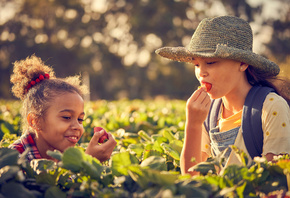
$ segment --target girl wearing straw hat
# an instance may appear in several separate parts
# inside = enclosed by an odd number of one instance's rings
[[[232,164],[239,164],[240,162],[234,152],[231,151],[230,145],[234,145],[248,154],[250,164],[255,156],[265,156],[267,160],[272,160],[274,156],[290,152],[290,119],[289,100],[283,90],[277,86],[278,79],[276,78],[280,70],[278,65],[263,57],[252,52],[253,35],[250,25],[242,19],[232,16],[221,16],[212,18],[207,18],[201,21],[194,33],[188,48],[180,47],[164,47],[156,50],[157,55],[176,61],[192,63],[195,67],[195,74],[201,85],[188,99],[186,107],[186,121],[184,145],[181,155],[181,169],[182,173],[196,174],[196,172],[189,172],[188,169],[211,156],[224,155],[224,167]],[[259,138],[259,128],[262,132]],[[194,157],[195,161],[190,160]]]

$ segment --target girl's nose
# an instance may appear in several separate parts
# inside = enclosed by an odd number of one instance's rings
[[[77,120],[74,120],[71,124],[72,129],[77,130],[83,130],[83,124],[79,122],[78,118]]]
[[[208,72],[205,66],[201,65],[197,68],[195,69],[197,70],[196,73],[198,80],[200,77],[204,77],[208,76]]]

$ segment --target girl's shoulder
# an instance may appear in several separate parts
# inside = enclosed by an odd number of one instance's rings
[[[288,104],[286,100],[281,96],[276,93],[272,92],[268,94],[265,99],[263,105],[262,113],[265,114],[272,114],[273,116],[278,115],[278,112],[281,116],[281,114],[286,115],[290,115],[290,109]]]
[[[17,140],[8,146],[8,148],[9,148],[13,149],[18,150],[19,153],[23,153],[29,145],[33,144],[34,142],[33,134],[29,133],[26,133],[24,134]]]
[[[25,148],[24,147],[23,141],[22,143],[21,139],[19,139],[17,140],[8,146],[8,148],[14,149],[18,151],[20,154],[24,152]]]
[[[278,106],[283,107],[287,107],[286,109],[288,108],[289,110],[289,106],[286,100],[281,96],[274,92],[270,92],[266,97],[263,105],[263,107],[271,106],[269,107],[275,106],[280,107]]]

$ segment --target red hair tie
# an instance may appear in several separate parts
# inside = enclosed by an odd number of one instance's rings
[[[43,75],[41,73],[38,77],[37,79],[36,77],[36,79],[29,82],[26,88],[26,92],[28,92],[28,90],[36,84],[41,82],[43,80],[51,78],[50,77],[48,73],[47,73]]]

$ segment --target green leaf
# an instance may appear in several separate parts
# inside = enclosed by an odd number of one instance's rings
[[[138,133],[139,136],[144,140],[148,142],[151,142],[152,141],[151,137],[143,130],[140,130]]]
[[[33,160],[32,160],[30,164],[31,166],[34,170],[35,171],[45,171],[49,169],[53,169],[55,165],[55,162],[50,160],[44,159],[35,159]]]
[[[197,171],[201,173],[199,174],[205,175],[210,171],[212,171],[212,173],[216,173],[216,170],[214,164],[209,162],[203,162],[199,163],[190,168],[189,167],[189,171]]]
[[[244,192],[247,185],[247,182],[243,182],[243,184],[237,187],[236,190],[238,197],[244,197]]]
[[[183,146],[183,142],[181,140],[177,140],[175,139],[173,140],[168,144],[179,153],[181,153]]]
[[[211,197],[210,194],[210,190],[205,189],[201,188],[201,183],[193,180],[194,181],[189,181],[191,180],[187,181],[186,181],[181,184],[178,189],[179,193],[187,197],[191,197],[206,198]]]
[[[154,150],[145,150],[143,153],[143,160],[144,160],[150,157],[151,156],[162,156],[163,151],[162,153],[158,151]]]
[[[141,167],[136,165],[132,165],[128,167],[128,173],[133,180],[138,183],[139,186],[144,189],[144,187],[145,189],[147,185],[148,187],[149,180],[148,182],[148,178],[144,177],[143,171]]]
[[[154,146],[154,143],[150,142],[149,144],[148,141],[145,145],[144,149],[147,150],[152,150]]]
[[[158,184],[162,186],[173,185],[178,178],[179,175],[175,172],[162,171],[150,169],[146,169],[145,171],[144,169],[144,176],[146,177],[152,182],[156,184]]]
[[[4,183],[11,179],[15,178],[18,172],[19,170],[20,172],[20,168],[17,166],[6,166],[0,169],[0,184]]]
[[[161,143],[157,141],[156,140],[153,144],[152,148],[150,149],[157,151],[161,153],[164,153],[164,151],[161,145],[162,143],[161,141]]]
[[[226,169],[224,171],[223,176],[228,178],[233,184],[237,184],[242,180],[247,180],[251,181],[252,179],[252,173],[250,173],[248,168],[243,166],[239,166],[235,164],[233,164],[226,167]]]
[[[56,176],[58,175],[52,175],[45,172],[43,172],[39,173],[39,174],[35,176],[36,180],[37,183],[42,184],[47,184],[52,186],[57,184],[56,181],[57,183],[56,178],[57,178]]]
[[[131,144],[128,146],[128,150],[131,152],[136,153],[137,157],[141,157],[143,153],[144,149],[144,145],[140,143],[136,144]]]
[[[139,137],[139,135],[135,133],[129,132],[125,132],[123,136],[124,138],[129,139],[129,138],[138,139]]]
[[[151,136],[152,141],[154,142],[163,143],[164,142],[165,143],[169,140],[167,138],[163,137],[164,136],[157,134],[155,134]]]
[[[4,184],[1,186],[1,194],[5,196],[3,197],[8,197],[15,198],[13,197],[21,198],[25,198],[30,197],[28,198],[33,198],[35,197],[33,193],[31,192],[21,184],[19,183],[13,182],[9,182]]]
[[[91,177],[91,178],[96,180],[100,180],[100,175],[101,177],[102,171],[105,169],[101,168],[97,168],[93,165],[90,163],[86,161],[83,161],[82,164],[83,169],[82,170],[85,174]]]
[[[137,158],[128,152],[121,152],[116,154],[111,157],[111,165],[112,171],[115,176],[128,175],[128,173],[127,171],[129,166],[133,164],[138,164],[138,162],[139,162]]]
[[[102,178],[100,182],[104,185],[102,186],[106,186],[105,187],[111,184],[113,184],[115,176],[114,175],[110,173],[111,174],[102,175]]]
[[[52,151],[48,150],[47,153],[47,155],[51,156],[53,158],[58,160],[59,161],[63,160],[62,159],[63,154],[59,151],[57,150]]]
[[[133,180],[137,182],[143,189],[145,189],[149,187],[149,184],[156,184],[160,186],[165,186],[172,185],[177,181],[179,174],[176,172],[160,171],[162,172],[158,171],[160,170],[146,169],[136,166],[131,166],[128,170],[129,173]]]
[[[216,175],[207,175],[204,177],[207,182],[207,183],[217,186],[219,186],[219,183],[220,177]]]
[[[0,131],[4,134],[9,134],[13,132],[14,130],[13,129],[13,125],[9,124],[11,123],[6,122],[2,122],[0,125]]]
[[[57,187],[58,186],[52,186],[54,187],[50,187],[45,193],[45,196],[43,197],[48,198],[65,198],[67,197],[65,192],[64,192]]]
[[[236,186],[232,186],[234,187],[226,187],[222,189],[219,193],[220,196],[225,197],[236,197],[235,194]]]
[[[184,132],[182,131],[177,131],[174,136],[175,136],[176,139],[183,141],[184,137]]]
[[[84,159],[85,155],[84,151],[82,149],[75,147],[71,147],[67,149],[66,149],[63,154],[62,163],[62,167],[66,169],[70,170],[74,172],[78,172],[80,171],[82,167],[82,163]]]
[[[62,186],[66,186],[71,179],[70,180],[71,175],[69,174],[67,173],[69,172],[66,172],[64,173],[60,175],[59,174],[58,184]]]
[[[163,137],[167,138],[169,142],[176,139],[175,138],[174,136],[169,129],[163,129],[161,132],[161,133],[163,136]]]
[[[165,121],[166,123],[165,118],[166,117],[159,117],[158,122],[157,124],[159,128],[164,128],[165,126]]]
[[[247,166],[249,159],[248,161],[248,157],[246,153],[235,146],[233,144],[231,147],[239,160],[243,165],[243,166]]]
[[[219,187],[222,189],[232,186],[233,186],[233,183],[228,179],[224,177],[220,177],[219,183]]]
[[[142,167],[147,167],[151,169],[162,171],[166,171],[167,169],[166,162],[165,158],[158,156],[151,156],[147,158],[148,159],[143,160],[141,164],[139,165]]]
[[[170,155],[170,156],[176,160],[180,160],[180,153],[175,149],[171,146],[165,143],[162,143],[161,146],[166,154]]]
[[[0,148],[0,168],[1,168],[7,165],[17,165],[17,163],[19,156],[19,152],[16,150],[8,148]]]

